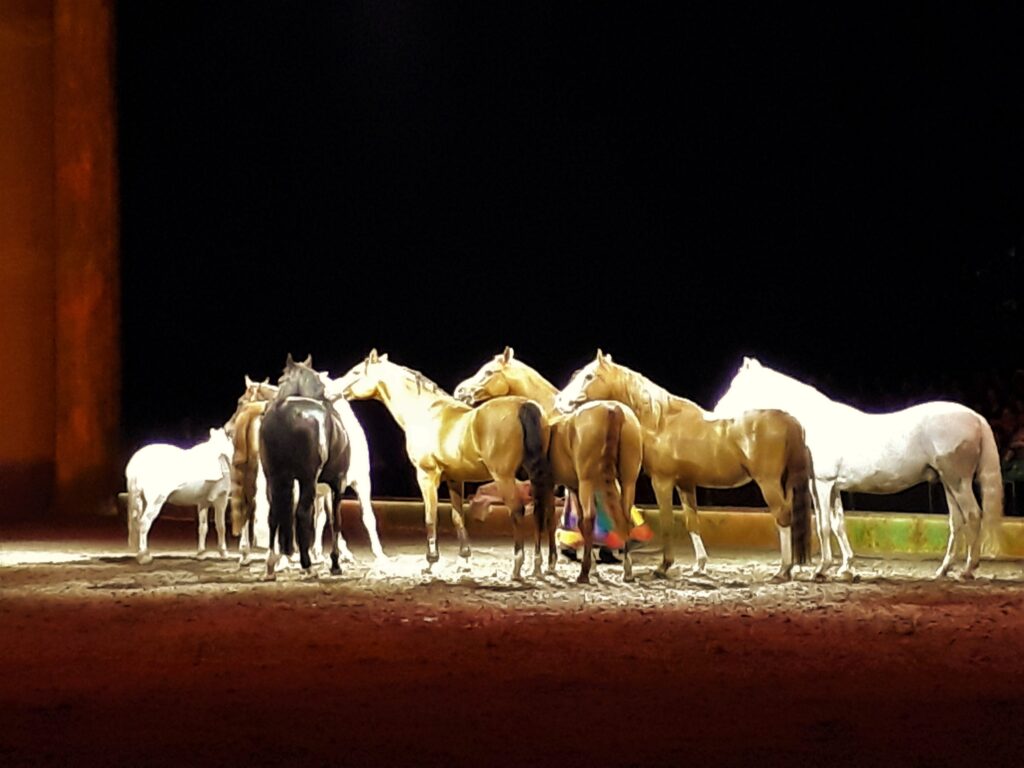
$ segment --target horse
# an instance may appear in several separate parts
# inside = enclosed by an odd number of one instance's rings
[[[600,502],[613,525],[605,545],[612,549],[623,548],[624,580],[633,581],[632,564],[628,544],[631,525],[628,515],[635,499],[635,488],[641,465],[642,439],[639,421],[631,409],[619,403],[608,401],[590,402],[563,416],[553,406],[558,389],[530,366],[514,358],[514,350],[506,345],[503,352],[481,366],[477,373],[458,384],[454,391],[455,398],[472,406],[508,394],[534,399],[543,407],[551,427],[550,460],[556,483],[579,495],[580,529],[583,537],[584,549],[578,583],[588,583],[591,566],[596,505]]]
[[[249,546],[249,520],[255,520],[256,524],[265,523],[269,516],[265,478],[259,459],[259,428],[268,402],[276,397],[279,388],[263,381],[255,391],[249,387],[250,378],[246,376],[247,388],[231,421],[235,424],[230,496],[233,530],[242,537],[240,565],[248,562]],[[352,488],[360,504],[362,522],[368,534],[372,551],[378,566],[388,561],[379,537],[375,514],[372,508],[369,451],[365,433],[348,402],[339,396],[329,397],[349,438],[351,453],[349,467],[341,483],[341,489]],[[312,549],[313,561],[322,559],[322,534],[328,512],[333,507],[330,486],[318,482],[316,490],[315,513],[315,531]],[[342,560],[350,562],[355,560],[339,528],[335,532]],[[322,373],[321,381],[330,380]],[[244,400],[251,393],[252,400]]]
[[[459,536],[460,569],[469,569],[471,551],[463,517],[464,482],[496,481],[513,520],[514,541],[513,579],[520,580],[523,561],[523,503],[516,489],[516,473],[523,467],[530,481],[535,502],[536,543],[533,576],[540,576],[541,537],[554,511],[553,482],[548,455],[550,428],[539,404],[527,398],[510,396],[495,398],[474,409],[459,401],[418,372],[392,362],[375,350],[331,385],[348,399],[375,399],[382,402],[405,432],[407,454],[414,467],[423,499],[427,537],[427,574],[439,559],[437,540],[437,487],[444,478],[450,495],[453,524]],[[553,525],[549,530],[549,572],[554,570],[556,555]]]
[[[325,396],[325,388],[318,372],[313,369],[311,356],[297,364],[289,352],[276,395],[266,407],[259,430],[259,458],[267,479],[270,507],[268,516],[270,535],[267,557],[267,580],[275,579],[275,567],[281,555],[292,556],[293,542],[297,541],[301,566],[305,574],[311,573],[310,545],[313,534],[313,507],[317,482],[324,482],[331,488],[333,508],[327,518],[332,532],[341,530],[341,485],[349,467],[351,452],[350,440],[335,408]],[[332,534],[331,574],[340,574],[338,537]],[[298,500],[294,499],[294,484],[299,485]],[[274,550],[277,543],[280,555]]]
[[[753,407],[780,407],[793,414],[803,423],[813,458],[818,530],[822,552],[822,574],[832,563],[831,532],[836,532],[842,553],[841,575],[852,575],[853,553],[846,534],[840,490],[881,494],[899,492],[921,482],[941,482],[948,502],[950,529],[946,553],[935,575],[938,579],[950,572],[957,539],[964,532],[967,543],[966,567],[960,576],[971,579],[978,564],[982,521],[990,533],[1003,515],[1003,488],[999,453],[991,428],[985,418],[965,406],[953,402],[932,401],[891,413],[869,413],[833,400],[811,386],[761,364],[757,359],[746,357],[715,408],[714,414],[734,414]],[[982,508],[980,512],[972,486],[976,478],[982,493]]]
[[[136,550],[136,559],[141,564],[149,564],[153,559],[148,547],[148,532],[165,503],[186,506],[196,505],[198,512],[198,557],[205,557],[209,507],[214,507],[220,557],[227,557],[225,515],[229,486],[229,465],[232,447],[223,428],[210,429],[208,440],[186,449],[164,443],[155,443],[144,446],[134,453],[127,464],[125,471],[128,500],[127,510],[129,547]]]
[[[739,487],[752,480],[758,485],[778,527],[782,562],[772,581],[790,580],[793,565],[806,563],[810,554],[810,457],[801,424],[789,414],[779,410],[750,411],[736,418],[716,419],[692,401],[674,395],[598,350],[595,359],[573,374],[569,384],[555,397],[556,408],[567,413],[591,399],[610,399],[625,403],[635,411],[643,429],[643,467],[650,477],[659,508],[664,556],[654,575],[665,578],[674,560],[672,533],[673,521],[672,498],[673,486],[678,492],[696,556],[694,572],[704,573],[708,557],[700,533],[696,502],[696,487],[721,488]]]

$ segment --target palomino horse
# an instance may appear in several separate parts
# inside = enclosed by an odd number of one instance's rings
[[[981,525],[990,533],[1003,515],[1003,488],[998,451],[989,422],[972,410],[958,403],[933,401],[888,414],[870,414],[832,400],[812,387],[762,365],[756,359],[746,358],[713,412],[717,415],[733,414],[755,407],[777,407],[793,414],[804,424],[813,459],[818,528],[822,552],[822,573],[832,562],[831,531],[836,532],[842,552],[841,575],[851,574],[852,551],[845,530],[840,490],[881,494],[899,492],[918,483],[940,481],[944,488],[949,510],[950,531],[945,556],[935,576],[940,577],[949,572],[957,537],[966,532],[967,560],[962,576],[971,578],[978,563]],[[976,477],[982,493],[982,511],[978,506],[972,486]]]
[[[641,467],[642,439],[639,422],[632,410],[622,404],[608,401],[590,402],[567,415],[560,415],[553,406],[558,389],[531,367],[516,359],[510,346],[482,366],[476,374],[460,383],[453,392],[456,398],[471,405],[509,394],[535,399],[545,409],[551,428],[551,442],[549,453],[555,483],[577,493],[581,501],[580,529],[585,543],[578,582],[588,583],[592,559],[594,520],[598,494],[610,517],[613,528],[607,545],[613,548],[624,547],[624,579],[632,580],[632,564],[627,544],[631,527],[628,515],[635,498],[635,486]]]
[[[229,423],[235,424],[230,497],[233,524],[241,527],[241,564],[248,562],[248,541],[249,525],[243,525],[245,521],[265,522],[268,517],[266,485],[259,459],[259,429],[266,406],[277,395],[278,387],[263,382],[251,401],[239,400],[239,407]],[[348,470],[341,482],[342,489],[352,488],[359,500],[362,522],[368,534],[371,548],[378,565],[388,561],[379,539],[376,519],[371,500],[371,489],[369,451],[365,433],[348,402],[339,397],[331,400],[350,441],[351,455]],[[328,511],[334,505],[329,486],[318,482],[316,493],[315,531],[312,549],[314,561],[322,558],[322,533]],[[355,561],[340,528],[335,528],[334,534],[344,561]],[[265,492],[260,493],[261,484]]]
[[[644,430],[643,465],[651,479],[659,508],[664,549],[663,560],[655,575],[665,576],[673,562],[672,489],[676,486],[696,553],[695,571],[704,572],[707,556],[700,533],[696,507],[696,487],[721,488],[739,487],[752,480],[758,485],[779,529],[782,564],[772,580],[790,579],[794,558],[799,565],[808,561],[810,545],[810,456],[799,421],[779,410],[752,411],[734,419],[714,419],[694,402],[672,395],[638,373],[618,364],[598,350],[596,358],[575,374],[566,388],[556,398],[556,406],[565,413],[592,399],[614,399],[629,405],[636,413]]]
[[[148,532],[165,503],[186,506],[196,505],[198,509],[198,556],[204,556],[206,547],[208,508],[214,508],[220,556],[227,557],[225,517],[229,485],[229,466],[232,446],[223,428],[211,429],[209,440],[187,449],[161,443],[150,444],[139,449],[130,459],[125,469],[128,500],[129,547],[135,548],[138,562],[145,565],[153,560],[148,548]]]
[[[407,453],[415,469],[424,504],[427,533],[427,572],[439,559],[437,540],[437,487],[442,479],[446,480],[451,500],[452,520],[458,534],[463,568],[468,568],[471,553],[462,513],[465,482],[496,481],[511,515],[515,539],[513,578],[519,580],[524,559],[523,504],[516,487],[516,473],[522,466],[532,484],[537,532],[533,575],[540,575],[540,540],[546,524],[553,516],[553,483],[547,454],[551,432],[539,404],[524,397],[499,397],[474,409],[456,400],[418,372],[397,365],[375,351],[332,384],[332,391],[341,392],[347,399],[376,399],[383,403],[405,432]],[[549,570],[553,570],[556,558],[553,525],[549,536]]]
[[[267,579],[273,579],[279,555],[274,551],[275,537],[281,554],[291,556],[293,551],[293,537],[297,540],[301,566],[305,573],[309,573],[311,562],[309,551],[313,530],[312,510],[317,482],[326,483],[332,490],[333,507],[327,519],[332,532],[341,528],[341,484],[350,464],[350,443],[339,415],[324,394],[324,385],[319,375],[311,366],[311,358],[296,364],[289,353],[277,394],[266,408],[259,431],[259,455],[267,480],[270,504],[269,515],[270,541],[267,558]],[[340,573],[338,540],[332,534],[331,573]],[[298,500],[294,500],[294,485],[297,481],[299,487]]]

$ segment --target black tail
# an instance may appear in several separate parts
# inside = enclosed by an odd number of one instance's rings
[[[789,430],[787,466],[785,472],[785,479],[790,488],[783,489],[791,492],[792,508],[791,540],[795,564],[803,565],[810,561],[811,553],[811,510],[810,483],[812,476],[811,454],[806,445],[803,427],[793,418]]]
[[[549,428],[542,415],[539,405],[531,401],[523,404],[519,410],[519,418],[523,431],[523,457],[522,464],[531,483],[531,490],[534,502],[534,513],[541,528],[547,525],[553,518],[554,504],[554,489],[553,474],[547,452],[546,446],[549,436]]]

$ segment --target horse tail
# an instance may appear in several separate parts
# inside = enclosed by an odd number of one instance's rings
[[[553,473],[547,451],[550,434],[550,428],[543,416],[539,405],[532,401],[527,401],[520,406],[518,414],[523,433],[523,455],[522,464],[530,481],[534,505],[534,515],[546,525],[550,523],[554,510],[554,488]]]
[[[126,505],[128,532],[128,539],[129,547],[137,547],[138,543],[138,523],[141,516],[142,508],[142,494],[137,478],[134,473],[129,473],[127,479],[127,507]]]
[[[623,509],[621,489],[618,480],[619,449],[622,429],[625,418],[623,411],[618,405],[611,405],[607,410],[607,428],[600,463],[601,493],[605,508],[611,520],[612,525],[608,527],[609,534],[613,531],[619,533],[623,538],[621,546],[625,546],[629,533],[630,526],[627,517],[627,512]],[[609,546],[618,549],[617,542],[610,542]]]
[[[230,500],[233,535],[238,536],[251,519],[255,504],[258,463],[258,423],[262,414],[254,410],[244,410],[237,419],[233,441],[234,447],[230,476],[231,480]]]
[[[790,414],[787,444],[787,460],[784,472],[786,498],[792,499],[792,517],[790,531],[791,544],[795,563],[801,565],[809,562],[811,555],[811,505],[810,483],[812,476],[812,458],[807,446],[803,426]]]
[[[980,455],[976,473],[977,481],[980,488],[982,501],[982,522],[983,528],[982,551],[987,554],[996,554],[999,544],[998,534],[1004,511],[1004,492],[999,453],[992,429],[987,420],[979,415],[978,420],[982,430]]]

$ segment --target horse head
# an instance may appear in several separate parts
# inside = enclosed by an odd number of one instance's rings
[[[567,414],[587,401],[598,399],[608,399],[611,393],[611,384],[616,368],[610,355],[606,355],[598,348],[595,359],[572,374],[569,382],[555,398],[555,408]]]
[[[295,362],[289,352],[279,383],[276,399],[281,400],[287,397],[298,396],[321,400],[325,400],[325,386],[320,374],[312,368],[312,358],[310,354],[304,362]]]
[[[510,388],[508,377],[511,373],[514,352],[511,347],[506,346],[504,352],[495,356],[492,360],[484,364],[473,376],[462,381],[456,388],[453,394],[455,398],[469,405],[474,405],[484,400],[509,394]]]
[[[387,354],[379,355],[375,347],[364,360],[354,366],[340,378],[334,381],[333,391],[340,391],[346,399],[371,399],[377,395],[384,366],[389,363]]]

